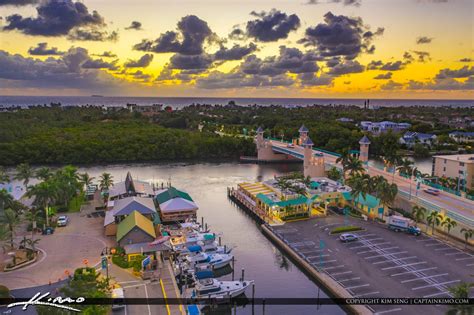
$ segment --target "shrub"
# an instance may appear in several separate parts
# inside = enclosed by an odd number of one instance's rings
[[[0,285],[0,298],[9,298],[10,296],[10,291],[6,286]]]
[[[127,260],[126,261],[126,256],[122,255],[113,255],[112,258],[112,262],[116,265],[120,267],[125,269],[130,267],[130,266]]]
[[[335,234],[347,232],[363,230],[361,227],[355,226],[343,226],[341,227],[337,227],[331,230],[331,234]]]

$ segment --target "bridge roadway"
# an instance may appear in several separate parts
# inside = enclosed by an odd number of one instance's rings
[[[396,183],[398,187],[400,195],[406,199],[410,199],[431,211],[439,211],[446,210],[448,216],[457,221],[474,229],[474,201],[469,200],[443,191],[436,197],[425,192],[423,190],[431,187],[421,184],[420,190],[416,191],[416,183],[412,180],[411,187],[411,198],[410,195],[410,180],[393,173],[378,169],[369,165],[368,168],[368,173],[372,176],[382,175],[390,182]],[[289,148],[287,143],[274,140],[267,140],[271,142],[273,150],[277,152],[291,155],[296,158],[303,159],[304,148],[296,145],[292,148]],[[312,150],[316,154],[323,154],[325,161],[327,165],[335,166],[341,169],[342,165],[336,162],[337,156],[316,150]]]

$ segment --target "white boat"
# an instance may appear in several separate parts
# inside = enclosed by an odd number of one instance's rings
[[[215,242],[215,234],[209,233],[191,233],[184,236],[184,241],[182,238],[178,240],[178,238],[174,239],[172,239],[173,250],[179,252],[186,250],[187,245],[188,246],[196,245],[199,243],[204,245],[205,244],[210,244],[214,242]]]
[[[186,254],[190,255],[194,255],[198,253],[202,252],[210,254],[229,254],[232,250],[232,248],[229,248],[225,246],[219,246],[217,242],[206,243],[202,242],[199,242],[195,245],[191,245],[184,248],[182,247],[176,251],[177,253],[186,255]]]
[[[214,269],[222,268],[230,264],[234,256],[230,254],[209,254],[200,252],[194,255],[190,255],[186,256],[185,261],[192,268],[196,268],[201,269],[202,267],[209,266]]]
[[[191,298],[208,298],[212,299],[233,298],[238,296],[244,293],[247,288],[254,282],[253,280],[247,281],[219,281],[213,278],[209,279],[203,279],[198,281],[192,293]]]

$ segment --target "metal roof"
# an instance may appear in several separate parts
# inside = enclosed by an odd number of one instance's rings
[[[171,199],[176,198],[183,198],[189,201],[193,202],[193,200],[190,196],[190,195],[183,191],[181,191],[173,187],[171,187],[156,195],[155,200],[159,203],[157,204],[161,204]]]
[[[144,232],[154,238],[157,237],[152,222],[144,216],[137,211],[134,211],[129,215],[122,221],[118,224],[116,238],[117,242],[124,238],[134,227],[137,227]]]
[[[135,210],[142,214],[151,214],[156,213],[156,210],[153,198],[145,197],[126,197],[126,198],[115,200],[113,209],[114,213],[114,216],[127,215],[131,214]]]
[[[262,127],[260,125],[256,131],[256,133],[263,133],[264,131]]]
[[[314,145],[314,144],[310,138],[309,136],[307,137],[306,138],[302,144],[304,146],[310,146]]]
[[[300,134],[302,132],[309,132],[308,128],[303,124],[299,129]]]
[[[359,144],[370,144],[371,142],[369,138],[365,135],[364,134],[363,138],[360,139]]]

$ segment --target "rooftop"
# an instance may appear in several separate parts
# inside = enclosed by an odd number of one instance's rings
[[[181,191],[173,187],[161,191],[156,195],[155,200],[159,203],[157,204],[162,204],[166,202],[171,199],[178,198],[182,198],[187,200],[193,202],[193,200],[189,194],[183,191]]]
[[[474,154],[461,154],[459,155],[437,155],[433,156],[433,158],[437,158],[449,160],[453,161],[457,161],[467,163],[474,163]]]
[[[308,128],[304,125],[302,125],[299,129],[300,134],[302,132],[309,132]]]
[[[118,242],[125,237],[134,227],[137,227],[154,238],[157,237],[152,222],[144,216],[137,211],[134,211],[129,215],[122,221],[118,224],[116,238]]]

